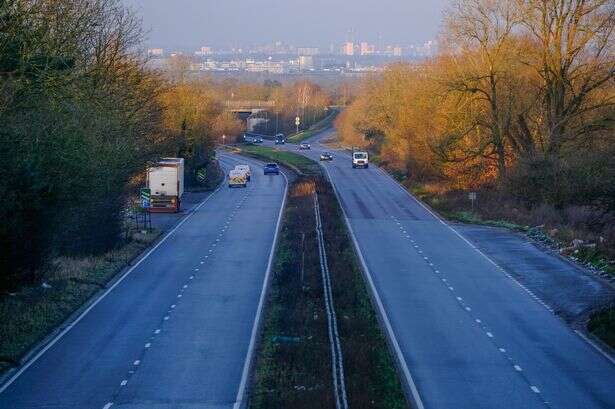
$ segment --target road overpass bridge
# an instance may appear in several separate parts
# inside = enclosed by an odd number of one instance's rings
[[[224,102],[226,111],[235,113],[234,114],[239,118],[246,121],[246,127],[248,131],[254,131],[259,124],[267,123],[269,120],[269,113],[276,104],[275,100],[228,100]]]
[[[225,103],[225,109],[232,112],[239,113],[248,113],[253,114],[264,111],[270,110],[275,107],[276,103],[275,100],[226,100]]]

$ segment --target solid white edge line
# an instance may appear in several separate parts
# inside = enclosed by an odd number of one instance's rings
[[[589,344],[598,352],[608,360],[614,365],[615,365],[615,359],[601,348],[598,344],[593,341],[580,331],[576,330],[574,330],[575,333],[586,342]]]
[[[499,270],[504,272],[511,280],[524,289],[526,293],[531,294],[525,287],[523,284],[511,276],[500,266],[492,259],[467,239],[459,232],[449,224],[420,200],[415,197],[406,189],[401,185],[390,175],[379,167],[375,166],[374,168],[381,173],[391,181],[414,201],[417,203],[444,225],[454,232],[454,233]],[[578,335],[589,345],[596,351],[608,360],[611,364],[615,365],[615,359],[587,337],[579,331],[573,329],[572,331]],[[553,309],[537,297],[533,300],[536,301],[549,312],[553,313]]]
[[[440,222],[451,230],[460,238],[498,269],[505,272],[506,275],[522,288],[525,289],[525,286],[517,280],[512,277],[500,266],[482,251],[473,244],[460,233],[420,200],[413,195],[389,174],[378,166],[372,167],[382,174],[392,182],[415,202],[417,203]],[[615,365],[615,359],[610,354],[606,352],[598,345],[581,332],[577,330],[572,330],[596,351],[605,358],[612,364]],[[539,299],[537,300],[539,304],[546,308],[549,312],[553,313],[553,309]],[[342,150],[341,154],[345,154]]]
[[[282,218],[284,212],[289,182],[287,177],[284,172],[280,172],[283,176],[285,180],[285,185],[282,203],[278,214],[278,218],[268,262],[267,267],[255,318],[252,329],[250,342],[244,363],[243,372],[233,408],[234,409],[241,409],[247,401],[245,398],[247,384],[252,364],[253,356],[260,325],[261,318],[269,284],[271,274],[271,270],[273,261],[277,247]]]
[[[366,263],[353,230],[345,210],[343,207],[341,199],[327,167],[321,165],[325,171],[337,199],[353,243],[371,290],[372,295],[375,301],[389,338],[397,358],[398,363],[401,368],[411,393],[411,399],[416,409],[424,409],[423,403],[413,378],[410,372],[407,364],[395,335],[384,307],[374,284],[371,273]]]
[[[153,247],[131,267],[93,302],[73,321],[40,350],[34,357],[29,360],[10,378],[0,387],[0,395],[33,364],[61,339],[66,334],[75,326],[101,301],[127,277],[131,273],[174,233],[220,190],[224,183],[226,176],[215,190],[196,206],[192,208],[188,214]]]

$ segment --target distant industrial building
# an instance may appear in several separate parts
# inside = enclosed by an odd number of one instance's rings
[[[248,72],[266,72],[274,74],[281,74],[285,72],[285,68],[283,62],[274,62],[268,60],[264,61],[246,60],[245,69]]]
[[[345,42],[342,48],[342,53],[343,55],[352,56],[354,55],[354,43],[352,42]]]
[[[303,56],[311,56],[318,55],[319,53],[319,48],[313,47],[301,47],[297,49],[297,51],[298,55]]]
[[[204,46],[200,48],[200,50],[195,51],[195,55],[201,56],[212,55],[214,52],[213,48],[208,46]]]
[[[151,48],[147,50],[147,55],[149,56],[158,57],[162,57],[164,54],[164,49],[160,48]]]
[[[366,42],[361,42],[360,45],[360,55],[370,55],[375,54],[376,50],[376,49],[375,45],[372,45]]]
[[[300,70],[310,70],[314,68],[314,57],[311,55],[303,55],[299,56],[299,66]]]

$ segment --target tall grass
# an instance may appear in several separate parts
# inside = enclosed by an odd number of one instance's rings
[[[19,365],[21,360],[30,349],[48,335],[98,291],[102,288],[137,255],[158,237],[158,232],[149,234],[133,233],[130,241],[117,248],[98,256],[72,257],[61,257],[54,259],[50,266],[44,274],[44,286],[25,287],[16,293],[6,293],[0,296],[0,372]]]

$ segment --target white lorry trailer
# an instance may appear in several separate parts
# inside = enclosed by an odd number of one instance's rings
[[[181,199],[184,192],[184,158],[164,158],[147,170],[147,186],[151,191],[151,199],[150,212],[179,212],[181,205]]]

